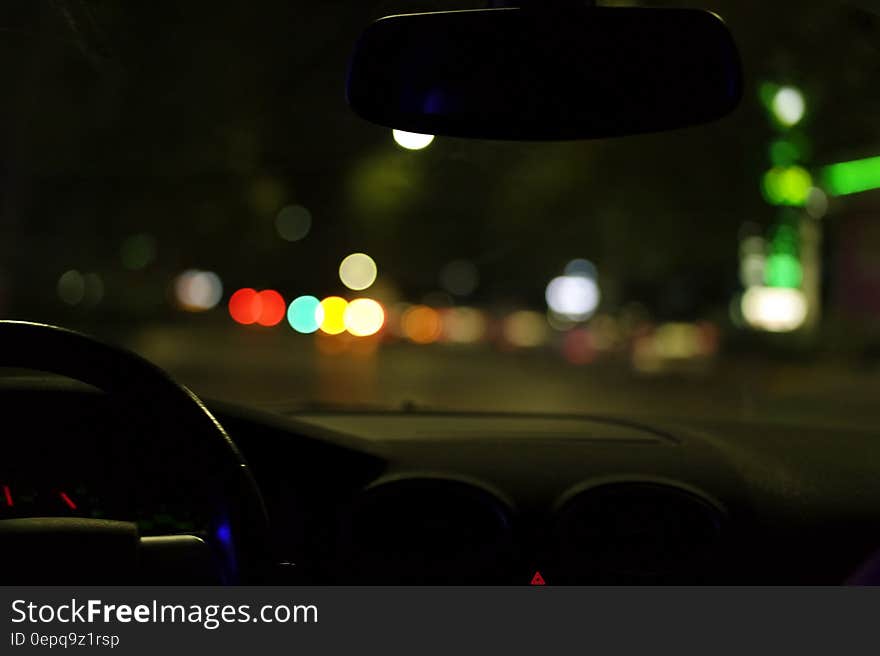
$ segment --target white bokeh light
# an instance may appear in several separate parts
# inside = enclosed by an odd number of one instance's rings
[[[197,312],[205,311],[213,308],[221,301],[223,290],[221,280],[217,274],[209,271],[187,270],[177,277],[174,284],[175,296],[180,307],[188,311]]]
[[[545,295],[548,306],[553,312],[567,319],[578,321],[582,321],[590,317],[595,311],[599,304],[600,296],[598,285],[594,279],[577,275],[564,275],[555,278],[548,284]]]
[[[369,255],[362,253],[353,253],[344,258],[339,267],[339,273],[340,279],[346,287],[352,290],[359,291],[365,290],[375,282],[377,275],[377,267],[375,262]]]
[[[425,148],[432,143],[434,139],[434,135],[430,135],[410,132],[394,129],[392,133],[395,142],[402,147],[409,150],[420,150]]]
[[[775,287],[756,287],[749,288],[743,295],[741,305],[742,314],[747,323],[753,327],[771,332],[789,332],[798,328],[804,323],[807,313],[807,301],[805,295],[799,289]]]
[[[788,86],[783,86],[778,90],[773,98],[772,105],[772,110],[779,122],[788,127],[793,126],[800,122],[804,115],[805,111],[805,103],[803,95],[798,89]]]

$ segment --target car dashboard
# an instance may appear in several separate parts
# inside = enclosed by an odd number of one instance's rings
[[[319,585],[406,584],[524,585],[542,581],[548,584],[841,584],[880,547],[880,480],[873,432],[703,421],[634,421],[603,417],[480,413],[305,410],[291,414],[265,413],[223,403],[207,403],[246,458],[264,498],[270,522],[272,565],[270,583]],[[8,436],[0,472],[0,518],[65,514],[136,521],[141,535],[200,534],[206,531],[213,490],[181,484],[201,466],[191,459],[155,462],[143,440],[129,439],[140,428],[125,421],[126,411],[111,412],[107,395],[79,384],[6,384],[2,390],[6,419],[21,432]],[[200,472],[201,481],[210,481],[210,472]]]
[[[254,415],[225,405],[214,410],[248,457],[267,501],[276,541],[290,581],[323,584],[528,584],[538,577],[549,584],[568,584],[843,583],[880,545],[880,482],[872,473],[876,450],[874,434],[749,424],[643,423],[596,417],[405,412],[311,412],[284,418]]]

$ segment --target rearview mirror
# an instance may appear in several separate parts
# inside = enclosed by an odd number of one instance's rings
[[[671,129],[709,122],[734,110],[743,92],[738,52],[724,21],[710,12],[684,9],[578,7],[552,10],[509,8],[400,15],[383,18],[370,25],[359,39],[349,63],[346,98],[355,112],[368,121],[411,132],[491,139],[544,140],[609,137]]]

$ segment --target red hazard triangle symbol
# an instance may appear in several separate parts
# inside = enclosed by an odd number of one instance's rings
[[[543,577],[539,571],[536,571],[534,575],[531,580],[530,584],[540,586],[546,585],[545,581]]]

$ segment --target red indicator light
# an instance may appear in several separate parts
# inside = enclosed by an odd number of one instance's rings
[[[539,571],[536,571],[534,575],[531,580],[530,584],[540,586],[546,585],[545,581],[543,577]]]
[[[64,491],[60,492],[60,496],[63,502],[72,510],[77,510],[77,505],[73,501]]]
[[[232,295],[229,301],[229,312],[231,316],[236,322],[246,325],[253,324],[259,320],[263,311],[263,304],[261,296],[256,290],[249,288],[244,288],[237,291]]]
[[[14,504],[9,485],[3,485],[3,492],[5,500],[7,507],[14,507]]]
[[[286,315],[287,307],[283,297],[276,290],[266,290],[259,292],[258,296],[260,308],[260,312],[256,320],[261,326],[274,326],[280,323]]]

